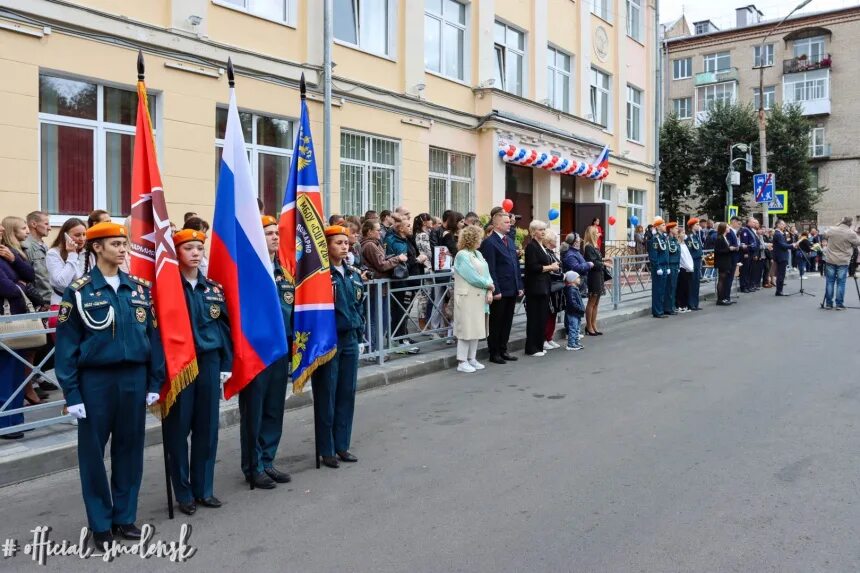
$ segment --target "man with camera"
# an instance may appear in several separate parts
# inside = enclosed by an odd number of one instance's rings
[[[851,217],[844,217],[838,225],[829,229],[823,235],[827,240],[827,245],[824,250],[824,258],[826,282],[824,308],[828,310],[832,309],[845,310],[844,300],[846,279],[848,274],[848,268],[855,250],[860,244],[860,236],[850,227],[852,222]],[[834,284],[835,288],[835,307],[834,304]]]

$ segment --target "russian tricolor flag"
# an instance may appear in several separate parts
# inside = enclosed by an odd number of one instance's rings
[[[229,315],[234,353],[233,371],[224,388],[225,400],[243,389],[261,371],[287,353],[287,340],[277,291],[257,204],[257,195],[246,152],[234,89],[231,85],[227,123],[218,181],[213,225],[209,277],[223,285]]]
[[[596,169],[603,168],[608,169],[609,163],[608,157],[609,155],[609,150],[608,146],[604,146],[603,150],[600,153],[595,159],[592,164]]]

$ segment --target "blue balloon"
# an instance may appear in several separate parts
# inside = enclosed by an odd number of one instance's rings
[[[639,221],[638,217],[634,215],[635,216],[631,216],[630,221],[633,226],[637,226],[639,223]]]
[[[506,155],[506,150],[502,149],[499,149],[498,152],[499,157],[502,158]]]
[[[558,218],[560,214],[558,210],[554,208],[551,208],[548,212],[548,217],[550,221],[552,221]]]

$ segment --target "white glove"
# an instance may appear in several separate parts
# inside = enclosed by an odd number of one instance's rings
[[[223,385],[228,380],[231,378],[232,374],[231,372],[221,372],[220,375],[220,383]]]
[[[81,419],[86,418],[86,410],[84,404],[79,404],[68,406],[68,412],[73,418],[77,420]]]
[[[666,273],[667,275],[671,275],[671,269],[666,269]]]
[[[147,393],[146,400],[146,404],[147,406],[151,406],[157,402],[161,396],[157,393]]]
[[[662,276],[663,274],[663,270],[658,268],[657,273],[658,276]]]

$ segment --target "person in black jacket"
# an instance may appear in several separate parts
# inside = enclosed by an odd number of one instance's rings
[[[549,273],[559,271],[559,263],[553,261],[543,245],[544,237],[547,227],[545,222],[538,220],[533,220],[529,227],[531,240],[525,249],[525,277],[524,281],[526,301],[527,331],[525,351],[527,355],[540,357],[545,355],[544,346],[545,337],[544,332],[549,311],[550,277]]]
[[[734,256],[739,247],[730,244],[727,237],[728,227],[726,223],[722,222],[717,225],[717,237],[714,241],[715,263],[715,267],[718,273],[717,294],[717,306],[727,306],[734,303],[730,300],[730,294],[729,290],[731,286],[730,278],[735,269]]]
[[[603,258],[598,245],[599,239],[599,229],[594,226],[589,226],[584,233],[584,259],[593,264],[587,275],[588,297],[586,308],[586,335],[597,336],[603,334],[597,328],[597,317],[599,302],[603,292],[604,284],[604,265]]]

